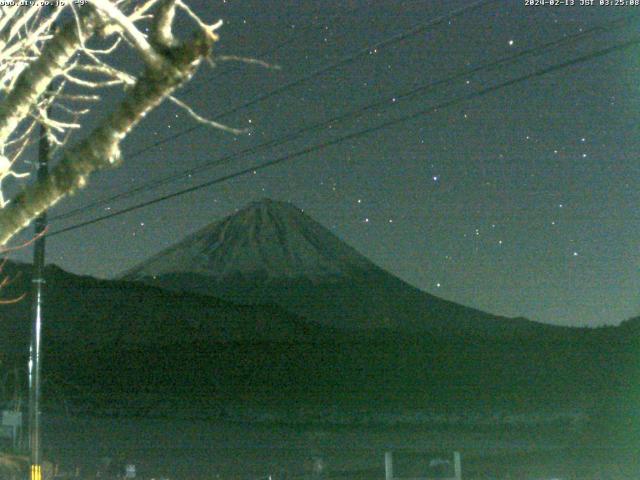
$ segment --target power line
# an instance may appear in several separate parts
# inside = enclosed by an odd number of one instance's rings
[[[240,110],[251,106],[299,85],[307,81],[348,63],[361,56],[369,53],[372,49],[381,48],[405,39],[450,20],[481,8],[498,0],[480,0],[437,17],[430,21],[394,35],[350,54],[333,63],[324,66],[319,69],[265,93],[261,94],[246,102],[214,117],[216,121],[232,114]],[[166,137],[127,155],[129,159],[134,158],[155,148],[201,128],[203,125],[199,124]],[[77,211],[94,207],[90,206],[77,209],[51,218],[52,221],[76,215]]]
[[[128,207],[124,209],[86,221],[52,232],[46,236],[53,236],[74,230],[118,216],[164,201],[196,191],[251,173],[279,164],[284,162],[340,143],[367,135],[398,124],[413,120],[421,116],[430,114],[448,107],[480,97],[510,86],[604,56],[613,52],[629,48],[640,44],[640,37],[634,37],[633,39],[557,64],[537,70],[533,72],[457,98],[443,102],[425,109],[394,119],[386,121],[381,124],[351,133],[326,142],[308,147],[293,153],[282,156],[270,161],[226,175],[214,179],[185,189]]]
[[[425,24],[418,25],[408,30],[404,31],[347,55],[339,60],[324,66],[308,74],[291,81],[272,90],[256,96],[252,99],[242,104],[232,108],[214,117],[216,121],[220,120],[240,110],[247,108],[290,89],[298,86],[310,80],[349,63],[361,56],[368,54],[370,50],[384,47],[401,41],[466,13],[479,9],[484,6],[499,1],[497,0],[479,0],[465,7],[460,8],[440,16]],[[204,126],[197,125],[157,141],[128,155],[128,158],[134,158],[156,147],[192,132]]]
[[[255,54],[255,58],[260,59],[265,56],[268,56],[276,52],[285,46],[294,42],[297,36],[302,32],[311,31],[313,27],[317,27],[316,23],[311,23],[304,28],[296,30],[292,35],[278,43],[275,46],[264,49],[260,53]],[[328,17],[326,20],[330,21],[335,18],[345,15],[352,15],[357,12],[366,8],[370,8],[370,5],[360,5],[360,6],[352,8],[344,12],[336,13]],[[226,70],[216,76],[215,79],[217,80],[234,73],[238,72],[242,67],[237,67]],[[184,94],[190,92],[195,88],[194,84],[180,91]],[[346,34],[334,37],[334,41]]]
[[[137,194],[152,190],[161,186],[187,177],[193,174],[269,148],[281,145],[299,138],[304,134],[333,124],[360,117],[368,111],[398,105],[389,101],[389,95],[383,95],[375,102],[304,127],[256,146],[250,147],[215,160],[210,160],[182,172],[161,178],[96,201],[52,218],[52,220],[60,220],[73,217],[108,203],[130,197]],[[481,72],[490,71],[516,62],[526,57],[540,54],[559,45],[566,45],[570,42],[579,40],[595,33],[609,31],[619,24],[640,17],[640,15],[621,18],[567,37],[563,36],[559,39],[521,51],[513,55],[473,68],[464,70],[440,80],[412,88],[392,96],[397,100],[402,100],[418,94],[425,93],[435,88]]]

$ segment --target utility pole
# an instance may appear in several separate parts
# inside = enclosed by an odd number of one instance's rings
[[[41,436],[40,419],[41,375],[41,342],[43,297],[45,253],[45,232],[47,225],[47,216],[46,211],[35,219],[35,237],[32,280],[32,303],[31,308],[32,318],[29,369],[29,435],[30,457],[30,480],[42,480]],[[41,123],[39,134],[37,181],[42,183],[49,174],[48,165],[50,150],[50,146],[47,134],[47,127]]]

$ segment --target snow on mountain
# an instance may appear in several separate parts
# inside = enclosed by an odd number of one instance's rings
[[[524,319],[505,319],[448,301],[419,290],[377,266],[296,207],[288,203],[270,200],[263,200],[251,204],[236,213],[206,227],[127,272],[122,279],[141,281],[172,290],[192,292],[214,296],[240,304],[275,304],[316,323],[349,330],[390,329],[408,331],[428,331],[502,334],[541,325]]]
[[[256,276],[265,279],[287,279],[304,278],[310,280],[320,280],[328,277],[345,276],[374,267],[367,259],[341,241],[323,226],[313,220],[292,204],[265,199],[251,204],[238,212],[206,227],[126,273],[125,277],[130,279],[148,276],[157,276],[169,273],[194,273],[222,279],[227,278],[252,278]]]

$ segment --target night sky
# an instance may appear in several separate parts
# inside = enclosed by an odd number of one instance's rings
[[[293,202],[376,263],[415,286],[447,299],[494,313],[565,325],[615,324],[640,313],[639,189],[640,169],[640,47],[632,46],[433,111],[415,118],[174,199],[49,238],[47,260],[75,273],[112,277],[197,230],[254,200],[266,197]],[[197,125],[171,104],[162,105],[123,144],[124,163],[119,169],[95,174],[86,190],[53,208],[54,217],[102,198],[270,140],[304,126],[386,98],[386,107],[302,136],[298,140],[208,169],[142,194],[93,209],[68,219],[52,222],[52,231],[389,121],[635,38],[640,24],[640,7],[526,6],[524,0],[500,0],[378,49],[375,44],[474,2],[446,0],[398,1],[326,1],[188,0],[205,21],[224,20],[218,54],[253,56],[282,67],[278,70],[227,62],[204,68],[178,95],[200,113],[213,117],[368,47],[368,53],[222,119],[232,127],[251,127],[251,134],[240,136],[202,127],[138,154],[141,149]],[[557,39],[556,47],[489,71],[463,73]],[[398,98],[404,91],[456,75],[460,78],[409,98]]]

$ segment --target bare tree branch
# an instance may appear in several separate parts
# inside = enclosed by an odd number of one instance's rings
[[[0,245],[4,244],[42,212],[79,188],[85,185],[88,177],[94,171],[112,166],[120,160],[120,143],[128,133],[151,109],[155,107],[182,83],[190,79],[202,59],[210,54],[213,40],[208,36],[202,35],[193,40],[174,48],[166,55],[163,69],[157,70],[149,67],[116,110],[107,117],[86,139],[75,146],[66,148],[61,159],[45,181],[29,186],[14,198],[9,205],[0,211]]]
[[[74,23],[68,23],[45,45],[39,58],[22,71],[14,87],[0,105],[0,144],[4,144],[16,128],[21,120],[23,120],[45,92],[52,80],[63,72],[67,63],[81,46],[81,39]],[[97,17],[86,9],[86,13],[80,17],[84,31],[92,31],[97,24]]]
[[[233,128],[212,120],[203,117],[198,114],[190,107],[185,103],[173,96],[169,96],[169,100],[187,112],[189,116],[190,116],[199,123],[201,123],[212,127],[218,129],[231,133],[235,135],[239,135],[247,132],[247,129],[239,129]]]
[[[119,164],[121,143],[144,116],[166,99],[170,99],[198,122],[237,134],[245,131],[227,127],[198,114],[187,104],[171,95],[174,90],[190,79],[203,60],[209,61],[213,44],[218,38],[216,31],[223,22],[208,24],[201,20],[183,0],[148,0],[139,3],[127,0],[87,0],[89,4],[81,9],[67,4],[72,17],[61,28],[52,29],[53,22],[64,8],[57,8],[51,15],[42,9],[8,9],[0,7],[0,96],[0,146],[0,248],[44,211],[86,184],[91,173]],[[9,176],[19,178],[27,174],[14,171],[14,164],[34,140],[35,125],[46,125],[54,167],[46,179],[35,181],[6,203],[2,194],[2,180]],[[100,100],[104,88],[118,86],[124,90],[124,99],[98,122],[98,126],[87,134],[83,133],[81,117],[91,111]],[[140,75],[127,72],[110,60],[117,52],[120,45],[131,46],[146,66]],[[191,40],[182,42],[174,35],[173,26],[178,8],[194,22],[200,33]],[[231,60],[263,64],[256,60],[239,57],[221,57],[221,61]],[[147,36],[138,24],[149,25],[151,30]],[[113,43],[108,36],[113,34],[117,37]]]
[[[142,33],[137,28],[134,23],[115,6],[108,0],[89,0],[95,7],[108,16],[108,18],[117,24],[121,28],[124,35],[134,46],[142,57],[148,67],[155,68],[160,68],[164,62],[164,58],[158,54]]]

